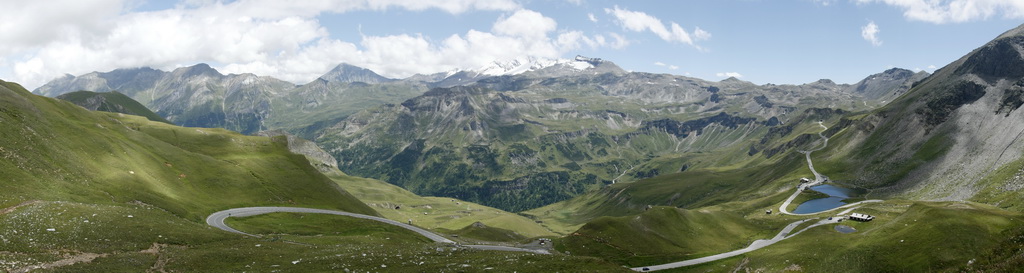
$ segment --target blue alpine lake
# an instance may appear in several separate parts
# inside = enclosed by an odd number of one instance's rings
[[[825,184],[811,187],[809,189],[829,195],[829,197],[810,200],[800,204],[793,212],[798,214],[813,213],[831,209],[847,204],[841,201],[850,198],[854,193],[852,190]]]

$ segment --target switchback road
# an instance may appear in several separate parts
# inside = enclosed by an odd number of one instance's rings
[[[415,232],[436,242],[450,244],[457,244],[457,243],[440,235],[415,226],[380,217],[333,210],[292,207],[246,207],[230,209],[216,212],[206,218],[207,224],[222,230],[254,237],[258,237],[257,235],[249,234],[235,229],[223,223],[227,217],[243,217],[271,213],[283,212],[296,213],[309,213],[328,214],[352,217],[376,221],[400,227]],[[463,247],[485,250],[529,252],[539,254],[550,254],[547,250],[539,249],[530,249],[504,246],[484,245],[460,245]]]

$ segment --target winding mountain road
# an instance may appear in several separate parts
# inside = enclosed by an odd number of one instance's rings
[[[230,209],[213,213],[206,220],[208,225],[227,231],[244,235],[258,237],[232,228],[224,223],[225,219],[229,217],[241,217],[280,212],[332,214],[372,220],[401,227],[417,233],[436,242],[451,244],[457,243],[438,234],[411,225],[380,217],[333,210],[291,207],[246,207]],[[663,264],[631,268],[632,270],[644,272],[676,268],[704,263],[732,257],[754,251],[792,237],[811,228],[823,225],[837,223],[843,218],[837,217],[830,217],[829,219],[821,220],[796,232],[791,232],[799,225],[817,219],[813,218],[795,221],[787,225],[774,238],[756,240],[746,247],[741,249],[694,259]],[[823,145],[813,150],[799,151],[805,155],[809,168],[815,176],[815,180],[809,183],[801,184],[796,190],[781,206],[779,210],[782,214],[801,216],[807,216],[845,208],[849,208],[839,214],[843,215],[849,213],[858,206],[865,203],[882,202],[882,200],[867,200],[848,204],[828,210],[813,213],[801,214],[790,213],[786,208],[801,192],[812,186],[824,183],[828,178],[815,170],[810,156],[812,152],[826,148],[829,140],[823,133],[829,128],[818,122],[824,130],[818,134],[823,140]],[[464,247],[485,250],[508,251],[528,252],[540,254],[551,254],[547,250],[529,249],[513,247],[488,245],[461,245]]]
[[[283,212],[298,213],[312,213],[338,215],[371,220],[400,227],[415,232],[436,242],[450,244],[459,245],[456,242],[437,234],[418,227],[385,218],[342,211],[321,209],[290,207],[243,207],[219,211],[212,214],[206,218],[207,224],[222,230],[239,234],[256,237],[260,237],[234,229],[223,222],[229,217],[243,217],[271,213]],[[463,247],[484,250],[527,252],[539,254],[551,254],[547,250],[541,249],[530,249],[504,246],[486,245],[460,245]]]
[[[754,240],[748,247],[741,249],[699,258],[664,264],[631,268],[632,270],[642,272],[662,270],[682,267],[709,262],[732,257],[750,252],[773,244],[786,239],[790,238],[811,228],[823,225],[838,223],[843,217],[831,217],[825,220],[821,220],[794,233],[789,233],[794,229],[801,224],[815,219],[815,218],[800,220],[789,224],[780,231],[776,236],[771,239]],[[799,185],[795,192],[780,206],[779,210],[782,214],[798,216],[808,216],[845,208],[848,209],[836,215],[844,215],[856,209],[859,205],[867,203],[881,202],[884,200],[867,200],[848,204],[827,210],[812,213],[800,214],[791,213],[786,209],[799,194],[812,186],[818,185],[827,181],[828,177],[817,172],[814,168],[810,155],[813,152],[821,150],[827,147],[829,138],[825,137],[824,133],[828,128],[819,121],[818,124],[824,129],[817,134],[823,139],[823,145],[812,150],[800,151],[801,153],[805,154],[809,169],[811,170],[815,177],[814,181]]]
[[[818,173],[815,169],[810,155],[813,152],[821,150],[827,147],[829,139],[822,134],[828,129],[820,120],[817,124],[824,129],[817,134],[823,139],[823,145],[812,150],[800,151],[801,153],[805,154],[808,166],[814,175],[815,177],[814,181],[808,183],[804,183],[798,186],[797,190],[786,199],[779,209],[780,213],[788,215],[805,216],[813,215],[827,212],[839,209],[852,207],[867,203],[881,202],[884,200],[867,200],[844,205],[836,208],[810,213],[798,214],[789,212],[787,208],[796,197],[802,192],[810,187],[822,184],[828,180],[828,177]]]
[[[821,220],[794,233],[790,233],[798,226],[809,221],[815,220],[815,218],[800,220],[789,224],[785,227],[774,237],[770,239],[766,239],[756,240],[745,248],[741,249],[700,258],[664,264],[631,268],[631,270],[645,272],[677,268],[709,262],[732,257],[747,253],[776,243],[783,240],[790,238],[811,228],[823,225],[838,223],[840,218],[834,217],[830,219]]]

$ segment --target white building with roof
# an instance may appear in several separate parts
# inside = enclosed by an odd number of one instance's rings
[[[850,214],[849,219],[864,222],[873,220],[875,217],[870,215],[857,213],[854,213]]]

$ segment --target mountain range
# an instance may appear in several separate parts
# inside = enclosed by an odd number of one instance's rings
[[[53,96],[85,89],[118,90],[179,125],[205,124],[228,129],[179,127],[126,114],[89,111],[96,95],[68,102],[33,95],[16,84],[0,81],[1,170],[5,179],[0,196],[0,235],[5,247],[0,269],[14,271],[40,264],[34,259],[56,260],[95,253],[94,262],[63,269],[73,271],[134,271],[168,267],[171,271],[272,268],[291,263],[297,271],[380,270],[385,263],[401,271],[443,271],[454,265],[502,264],[525,271],[621,271],[747,249],[782,233],[782,242],[730,258],[677,269],[681,271],[979,271],[1012,272],[1024,265],[1023,225],[1024,123],[1024,25],[1009,31],[929,75],[892,68],[851,85],[824,80],[798,85],[755,84],[734,78],[714,82],[684,76],[624,71],[610,61],[583,57],[560,61],[522,59],[496,63],[486,69],[388,79],[364,69],[343,64],[311,83],[300,86],[266,77],[222,74],[203,64],[166,72],[142,68],[64,77],[34,91]],[[328,208],[382,216],[455,235],[516,244],[527,238],[554,237],[552,250],[566,255],[510,254],[442,247],[377,225],[304,215],[282,214],[241,218],[233,224],[266,237],[241,239],[201,225],[202,217],[222,208],[274,205]],[[847,210],[876,216],[871,222],[842,221],[852,234],[826,226],[789,233],[788,228],[833,214],[785,215],[787,204],[822,198],[824,194],[798,186],[802,177],[819,177],[830,186],[848,188],[853,194],[842,202],[869,201]],[[123,112],[133,107],[108,106],[105,111]],[[230,130],[263,133],[248,137]],[[116,105],[132,103],[125,100],[107,100]]]
[[[579,56],[571,60],[514,59],[469,71],[460,71],[390,80],[364,68],[342,64],[313,81],[298,87],[276,79],[248,74],[224,75],[203,64],[167,72],[145,68],[116,70],[61,78],[36,89],[34,93],[52,96],[80,89],[107,91],[117,89],[154,109],[156,113],[181,126],[225,128],[247,134],[278,128],[317,142],[338,159],[340,168],[347,173],[384,180],[424,195],[455,197],[515,211],[533,208],[564,200],[611,183],[626,182],[708,164],[671,159],[684,152],[705,152],[738,147],[737,143],[762,136],[770,127],[782,124],[810,108],[827,107],[858,111],[869,109],[904,91],[905,87],[927,74],[894,69],[870,76],[856,85],[837,84],[827,79],[801,85],[758,85],[732,78],[717,82],[675,75],[628,72],[605,60]],[[761,142],[741,145],[750,154],[769,148]]]

